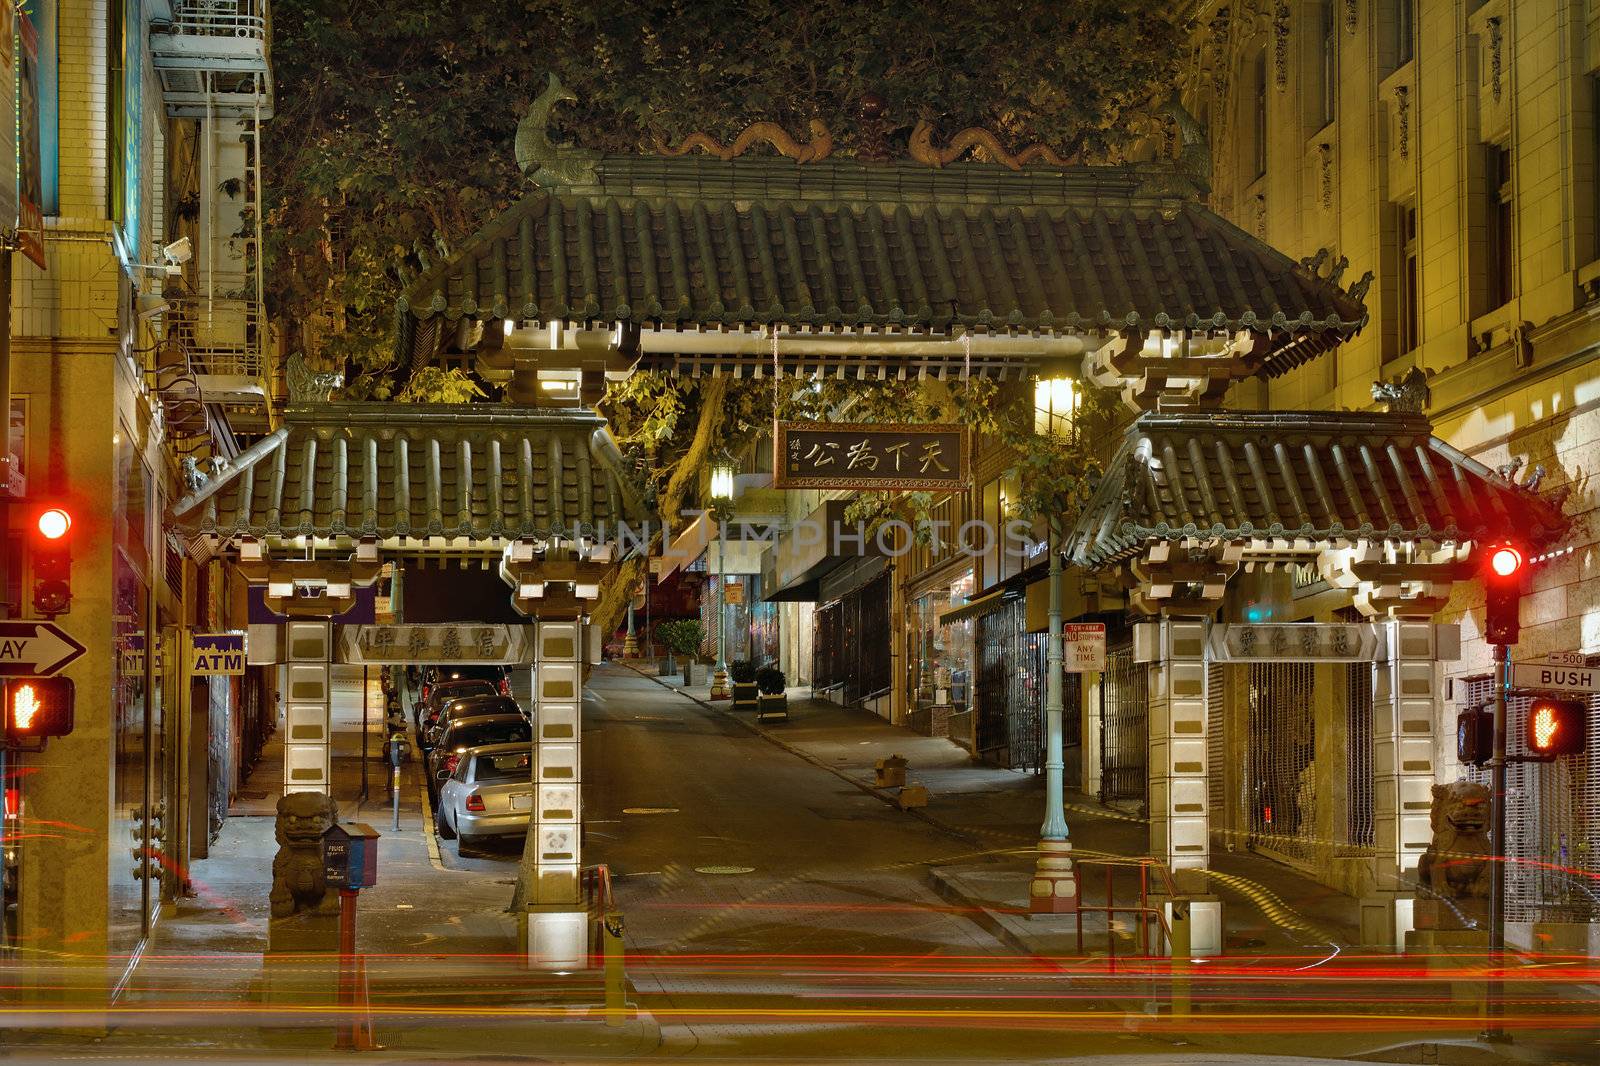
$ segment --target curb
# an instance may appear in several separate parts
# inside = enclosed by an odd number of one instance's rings
[[[796,757],[826,771],[897,810],[901,810],[894,796],[887,791],[865,783],[818,758],[734,713],[673,686],[653,675],[646,674],[633,667],[618,663],[643,678],[648,679],[706,709],[737,723],[748,731]],[[987,851],[992,842],[984,840],[980,835],[947,824],[916,808],[901,811],[964,843]]]
[[[927,880],[938,896],[967,910],[966,918],[1026,957],[1037,957],[1035,948],[1007,926],[984,902],[969,896],[948,880],[939,867],[928,867]]]

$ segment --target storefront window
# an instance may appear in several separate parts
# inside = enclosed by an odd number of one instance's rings
[[[972,679],[973,629],[971,620],[942,624],[939,618],[947,612],[968,602],[974,590],[974,572],[969,569],[950,585],[918,597],[911,605],[913,650],[910,660],[914,674],[912,688],[917,708],[946,707],[960,712],[968,709],[971,699]]]

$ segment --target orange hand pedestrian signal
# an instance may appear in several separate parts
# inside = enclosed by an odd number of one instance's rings
[[[1586,745],[1586,705],[1582,700],[1545,698],[1535,699],[1528,710],[1526,739],[1530,755],[1535,758],[1550,759],[1560,755],[1582,752]]]
[[[45,678],[29,677],[11,679],[4,682],[5,733],[7,740],[15,740],[62,736],[71,733],[74,723],[74,686],[71,680],[60,677]]]
[[[13,727],[20,732],[31,732],[34,720],[40,708],[33,684],[21,683],[17,688],[11,701]]]

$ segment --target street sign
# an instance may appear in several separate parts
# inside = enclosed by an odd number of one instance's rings
[[[191,635],[191,674],[198,676],[243,675],[246,661],[246,645],[245,634],[241,632],[197,633]]]
[[[744,584],[730,578],[724,585],[724,601],[727,606],[736,606],[744,604]]]
[[[44,677],[53,676],[85,653],[86,649],[51,621],[17,619],[0,622],[0,677]]]
[[[1107,642],[1105,623],[1066,623],[1063,628],[1064,656],[1064,671],[1069,672],[1096,672],[1105,670]]]
[[[1585,657],[1582,653],[1570,652],[1549,652],[1543,658],[1543,662],[1553,665],[1573,667],[1584,667],[1588,665]]]
[[[1600,669],[1589,667],[1574,667],[1535,662],[1512,664],[1512,688],[1595,693],[1600,692]]]

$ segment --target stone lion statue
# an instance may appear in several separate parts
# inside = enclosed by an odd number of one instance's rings
[[[338,821],[337,806],[330,796],[317,792],[295,792],[281,797],[277,804],[276,837],[279,848],[272,865],[273,883],[269,898],[272,918],[285,918],[300,913],[337,914],[339,903],[337,894],[328,891],[322,848],[322,834]]]
[[[1424,927],[1423,910],[1432,911],[1434,928],[1482,928],[1486,921],[1493,862],[1487,826],[1490,813],[1490,792],[1482,785],[1465,781],[1433,785],[1430,821],[1433,839],[1420,859],[1417,874],[1424,891],[1419,901],[1418,927]],[[1420,906],[1431,901],[1434,907]]]

